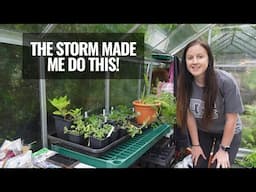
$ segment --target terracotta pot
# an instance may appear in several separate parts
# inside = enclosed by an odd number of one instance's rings
[[[160,106],[160,103],[152,104],[144,104],[139,100],[134,100],[133,103],[134,109],[137,115],[136,114],[136,118],[137,124],[141,124],[140,125],[144,123],[149,124],[155,121],[156,121],[157,117],[157,112]]]

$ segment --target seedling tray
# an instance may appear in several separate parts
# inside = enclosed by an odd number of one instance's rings
[[[71,142],[60,138],[56,137],[56,134],[52,134],[54,135],[48,135],[48,138],[51,144],[61,146],[71,150],[76,151],[81,153],[90,155],[96,157],[98,157],[102,155],[117,145],[123,142],[130,137],[128,136],[130,135],[126,135],[114,141],[102,148],[96,149],[92,148],[82,145]]]
[[[144,155],[142,157],[140,160],[140,164],[142,164],[142,167],[157,168],[168,168],[171,166],[171,162],[174,160],[175,146],[170,144],[170,142],[168,139],[164,138],[163,138],[155,145]]]

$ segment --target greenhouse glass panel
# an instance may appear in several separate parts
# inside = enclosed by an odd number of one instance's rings
[[[166,52],[167,47],[169,43],[169,39],[166,37],[168,37],[166,32],[156,25],[150,25],[149,24],[148,29],[146,34],[145,43],[151,46],[151,50],[155,51],[157,50],[162,52]]]
[[[33,147],[40,147],[41,143],[41,136],[40,113],[40,108],[38,94],[39,94],[38,81],[36,80],[24,80],[22,77],[22,48],[18,46],[11,45],[5,44],[0,44],[0,57],[2,58],[0,62],[0,77],[1,75],[0,87],[1,91],[0,92],[1,103],[0,112],[0,144],[6,139],[12,140],[18,138],[22,138],[25,144],[33,143],[37,144]]]
[[[133,26],[134,28],[134,24],[58,24],[56,28],[51,32],[56,33],[96,33],[127,33]]]
[[[39,33],[43,31],[43,29],[48,25],[46,24],[0,24],[0,29],[3,29],[11,32],[11,31],[13,32],[30,33],[34,32],[32,33]]]
[[[90,80],[86,79],[52,79],[46,81],[47,88],[47,98],[50,99],[66,96],[70,100],[70,104],[67,109],[82,108],[82,113],[87,112],[88,114],[97,113],[101,113],[104,106],[104,80],[100,79],[94,79]],[[49,114],[48,128],[48,132],[51,133],[55,132],[54,127],[53,121],[52,114],[56,109],[51,105],[49,101],[47,101],[47,110]]]
[[[124,79],[120,80],[116,79],[114,79],[110,81],[110,105],[112,106],[123,105],[132,106],[132,101],[136,99],[137,99],[138,93],[138,80],[136,79]]]
[[[198,24],[194,26],[193,24],[181,24],[183,25],[179,25],[169,36],[169,42],[170,42],[167,49],[167,52],[171,54],[175,54],[185,47],[186,44],[191,41],[201,36],[206,32],[210,29],[209,28],[213,26],[213,24]]]

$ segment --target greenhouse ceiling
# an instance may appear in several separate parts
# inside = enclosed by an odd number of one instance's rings
[[[151,57],[152,52],[156,52],[167,53],[173,55],[179,55],[186,44],[195,39],[200,38],[209,42],[215,55],[239,54],[243,54],[243,57],[250,58],[250,61],[256,58],[256,24],[179,24],[0,24],[0,42],[3,43],[18,45],[22,45],[22,37],[23,33],[103,33],[145,33],[145,57]]]

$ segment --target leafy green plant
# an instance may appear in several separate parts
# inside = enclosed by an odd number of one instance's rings
[[[108,124],[105,124],[101,127],[94,127],[94,129],[92,131],[92,136],[98,139],[102,139],[106,138],[111,130],[112,130],[113,126]]]
[[[146,125],[144,124],[143,126],[139,127],[137,127],[129,122],[128,120],[127,123],[123,126],[125,126],[128,133],[132,138],[136,135],[138,134],[142,134],[143,133],[142,128]]]
[[[245,105],[244,107],[245,109],[244,114],[249,115],[256,116],[256,106],[254,105]]]
[[[93,127],[100,127],[102,124],[104,120],[102,115],[99,115],[93,114],[91,115],[87,118],[85,120],[86,125],[89,125]]]
[[[69,114],[70,116],[70,111],[68,109],[68,105],[70,105],[70,100],[66,97],[68,96],[59,96],[61,97],[56,97],[52,99],[48,99],[48,100],[57,110],[52,113],[55,115],[59,115],[65,118],[68,118]]]
[[[134,117],[134,113],[133,112],[128,106],[124,105],[119,105],[117,106],[113,109],[111,111],[109,115],[108,116],[108,120],[111,121],[118,123],[116,124],[121,124],[125,121],[126,121],[127,118],[132,118]]]
[[[65,134],[69,133],[67,134],[72,134],[78,136],[83,135],[86,129],[86,128],[85,124],[83,120],[82,110],[81,108],[78,108],[70,110],[70,114],[73,118],[73,122],[69,130],[67,127],[64,127],[64,132]]]
[[[256,147],[256,129],[248,128],[249,127],[244,127],[242,132],[241,147],[248,148],[248,149],[252,149]]]
[[[173,125],[176,121],[176,99],[173,95],[172,93],[164,92],[163,92],[158,95],[148,94],[150,95],[145,96],[143,100],[141,102],[144,104],[151,104],[160,103],[160,107],[155,109],[159,109],[157,114],[159,118],[163,123],[167,123]]]
[[[244,105],[245,109],[244,113],[241,117],[241,119],[243,123],[242,138],[241,143],[241,147],[252,149],[256,148],[256,107],[252,105]]]
[[[82,134],[83,133],[79,133],[81,132],[76,129],[68,129],[65,125],[64,130],[64,134],[69,134],[77,136],[81,136]]]
[[[85,120],[85,126],[83,130],[84,138],[86,138],[90,136],[94,136],[98,138],[103,138],[105,133],[105,131],[104,130],[100,130],[104,121],[103,118],[103,116],[101,115],[92,114],[87,118]]]
[[[160,121],[161,120],[162,123],[166,123],[172,125],[176,122],[176,100],[172,93],[166,92],[162,92],[159,94],[146,94],[146,92],[144,88],[143,93],[141,99],[138,101],[142,104],[151,105],[153,106],[149,106],[155,109],[157,113],[156,114],[156,115]],[[149,89],[149,84],[148,79],[145,74],[144,78],[145,84],[146,89]],[[151,121],[150,117],[148,121]]]
[[[155,101],[160,103],[159,117],[162,122],[172,125],[176,122],[176,99],[173,95],[173,94],[165,92],[163,92],[159,95],[158,95]]]
[[[256,151],[252,152],[251,154],[247,155],[241,160],[237,160],[237,163],[243,167],[251,168],[255,168],[256,166]]]

